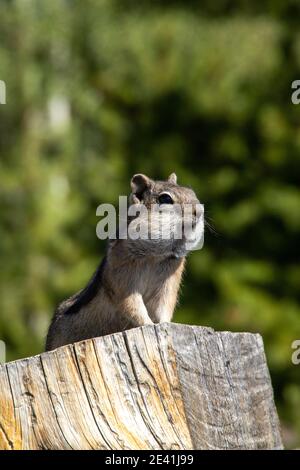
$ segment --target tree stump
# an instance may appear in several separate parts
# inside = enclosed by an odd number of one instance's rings
[[[0,449],[155,449],[282,449],[277,414],[261,336],[257,334],[220,332],[207,328],[168,323],[142,327],[107,336],[84,341],[33,357],[8,363],[0,367]]]

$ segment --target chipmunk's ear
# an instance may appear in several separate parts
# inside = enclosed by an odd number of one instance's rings
[[[167,181],[174,184],[177,184],[177,175],[175,173],[171,173],[169,176]]]
[[[151,188],[153,181],[145,175],[143,174],[137,174],[133,176],[131,180],[132,198],[131,197],[133,203],[139,202],[142,198],[142,196],[145,190]]]

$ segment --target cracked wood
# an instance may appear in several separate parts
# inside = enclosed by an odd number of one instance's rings
[[[248,333],[215,332],[209,328],[165,323],[142,327],[111,335],[81,342],[30,358],[20,360],[0,366],[0,449],[175,449],[282,449],[278,418],[273,397],[273,393],[261,336]]]

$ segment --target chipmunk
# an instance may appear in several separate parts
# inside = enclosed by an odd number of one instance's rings
[[[190,241],[184,232],[180,239],[175,237],[175,232],[183,223],[186,217],[181,214],[170,217],[162,210],[157,212],[149,223],[151,231],[155,236],[151,238],[133,238],[109,240],[106,255],[86,287],[60,304],[56,310],[49,329],[46,342],[46,350],[51,350],[63,345],[94,337],[101,336],[148,324],[171,321],[176,303],[187,253],[195,247],[204,234],[203,210],[193,190],[177,185],[177,176],[173,172],[166,181],[155,181],[142,174],[135,174],[131,180],[131,194],[129,198],[129,209],[142,208],[150,209],[153,204],[161,208],[169,208],[175,204],[180,207],[188,204],[193,208],[191,216],[193,224],[197,229]],[[127,223],[144,224],[150,220],[147,214],[139,217],[128,217]],[[170,238],[164,239],[159,234],[161,221],[170,229]],[[200,215],[196,213],[195,207],[201,207]]]

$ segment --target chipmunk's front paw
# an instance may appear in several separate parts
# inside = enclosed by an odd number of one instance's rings
[[[144,325],[153,325],[154,323],[149,317],[149,321],[148,318],[144,323]]]

